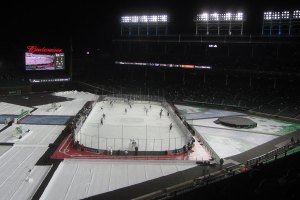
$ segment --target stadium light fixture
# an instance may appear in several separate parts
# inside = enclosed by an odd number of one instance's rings
[[[229,12],[225,13],[216,13],[218,12],[211,13],[203,12],[205,13],[197,14],[196,21],[242,21],[244,20],[244,16],[242,12],[233,13]]]
[[[300,10],[297,10],[293,11],[293,18],[296,19],[300,19]]]
[[[209,14],[205,12],[206,13],[199,14],[197,15],[197,19],[195,20],[200,21],[208,21],[209,15]]]
[[[290,18],[289,11],[283,11],[281,14],[281,19],[289,19]]]
[[[278,11],[274,12],[272,11],[264,12],[264,20],[279,20],[296,19],[300,19],[300,10],[296,10],[292,12],[289,11],[284,11],[280,12]],[[292,16],[291,12],[292,13],[294,14]]]
[[[219,21],[219,14],[217,13],[212,13],[214,14],[210,14],[210,20],[213,21]]]
[[[168,16],[166,15],[143,15],[139,16],[122,16],[121,19],[121,23],[164,23],[168,22]]]
[[[225,21],[230,21],[231,19],[231,13],[226,13],[225,16],[223,15],[225,17]]]

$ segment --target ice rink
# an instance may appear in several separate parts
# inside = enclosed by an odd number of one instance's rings
[[[94,148],[99,149],[128,150],[135,150],[130,144],[131,139],[135,140],[140,151],[159,151],[179,149],[183,147],[191,136],[185,136],[178,127],[170,115],[168,116],[168,111],[163,107],[157,104],[147,102],[141,103],[133,103],[132,108],[127,103],[121,102],[116,102],[111,105],[108,100],[97,103],[89,115],[81,129],[77,138],[83,145]],[[161,118],[159,115],[161,108],[163,110]],[[103,126],[99,121],[103,118]],[[171,122],[173,127],[170,132],[170,126]],[[102,117],[105,113],[105,118]],[[149,111],[146,113],[145,109]],[[125,111],[127,108],[127,114]]]

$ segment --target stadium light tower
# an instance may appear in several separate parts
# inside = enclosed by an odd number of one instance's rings
[[[231,35],[236,33],[242,35],[243,33],[243,23],[245,20],[244,13],[242,12],[236,12],[234,13],[230,12],[222,13],[214,12],[212,13],[204,12],[197,15],[195,20],[194,20],[196,24],[196,35],[200,35],[204,34],[209,35]]]
[[[121,19],[121,35],[132,36],[150,36],[167,35],[167,33],[168,15],[164,14],[160,14],[162,15],[142,15],[136,16],[138,15],[128,16],[122,16]]]
[[[270,35],[268,36],[277,35],[299,35],[300,26],[300,10],[296,10],[292,11],[284,10],[286,11],[268,11],[263,13],[262,34],[263,35]]]

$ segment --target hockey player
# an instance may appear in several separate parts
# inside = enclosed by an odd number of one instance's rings
[[[169,130],[170,132],[173,126],[171,122],[169,126]]]

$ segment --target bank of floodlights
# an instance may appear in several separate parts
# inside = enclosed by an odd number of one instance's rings
[[[168,16],[166,15],[143,15],[139,16],[122,16],[121,19],[121,23],[167,23],[168,21]]]
[[[167,35],[168,15],[164,14],[161,14],[157,15],[142,15],[122,16],[121,19],[121,35],[128,36],[152,36]]]
[[[296,19],[300,19],[300,10],[297,10],[293,11],[293,18]]]
[[[270,12],[264,12],[264,20],[277,20],[294,19],[300,19],[300,10],[296,10],[292,12],[289,11],[285,11],[279,12],[278,11],[274,12],[268,11]]]
[[[289,11],[285,11],[281,12],[264,12],[264,20],[275,20],[288,19],[290,18],[290,14]]]
[[[215,13],[211,13],[203,12],[205,13],[198,14],[196,18],[196,21],[243,21],[244,19],[244,14],[241,12],[233,13],[229,12],[225,13],[219,13],[213,12]]]
[[[298,35],[299,33],[300,14],[300,10],[296,10],[292,11],[284,10],[286,11],[272,11],[264,12],[263,14],[263,18],[262,35]]]
[[[197,15],[195,20],[196,24],[196,35],[232,35],[238,34],[241,35],[243,34],[243,23],[245,20],[244,13],[242,12],[226,12],[222,13],[214,12],[208,13],[210,12],[204,12]]]

